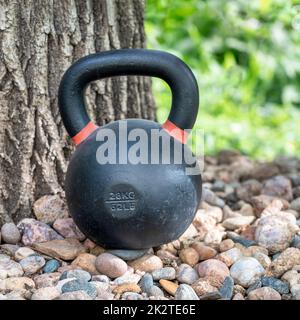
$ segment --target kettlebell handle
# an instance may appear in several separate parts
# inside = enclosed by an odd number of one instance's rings
[[[80,59],[71,66],[65,73],[60,84],[58,99],[61,116],[65,127],[68,133],[76,144],[80,143],[97,128],[91,121],[86,111],[84,99],[85,89],[90,82],[104,78],[115,76],[132,75],[151,76],[160,78],[167,82],[171,89],[172,93],[172,106],[168,119],[163,126],[168,131],[175,128],[183,129],[192,129],[197,116],[199,101],[199,96],[197,82],[190,68],[181,60],[172,54],[156,50],[138,49],[123,49],[103,52],[89,55]]]

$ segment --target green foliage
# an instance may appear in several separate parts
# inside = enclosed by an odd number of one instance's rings
[[[149,47],[169,51],[182,58],[193,70],[198,80],[200,89],[201,107],[196,126],[205,131],[205,152],[211,154],[222,148],[237,148],[242,152],[258,158],[271,158],[278,154],[300,154],[300,127],[296,123],[300,118],[300,7],[300,1],[284,0],[163,0],[148,0],[146,4],[146,30]],[[160,122],[166,119],[170,104],[170,95],[168,87],[159,80],[154,80],[154,88],[158,109],[157,115]]]

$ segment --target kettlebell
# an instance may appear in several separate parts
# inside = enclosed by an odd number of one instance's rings
[[[89,239],[106,248],[117,249],[144,249],[170,242],[180,237],[192,222],[201,199],[202,185],[200,171],[196,174],[186,174],[187,169],[198,168],[197,161],[187,161],[186,156],[193,160],[193,154],[186,144],[187,133],[183,129],[192,129],[198,112],[199,98],[197,82],[189,67],[181,60],[173,55],[162,51],[141,49],[121,49],[92,54],[78,60],[64,74],[60,84],[58,97],[60,113],[66,130],[76,145],[76,149],[70,160],[65,181],[65,191],[68,208],[77,226]],[[158,77],[167,82],[172,92],[172,105],[168,120],[162,125],[154,121],[139,119],[126,119],[112,122],[98,128],[89,118],[84,101],[85,89],[90,82],[104,78],[124,75],[134,75]],[[169,161],[165,161],[163,154],[169,154]],[[158,148],[153,148],[153,140],[157,141]]]

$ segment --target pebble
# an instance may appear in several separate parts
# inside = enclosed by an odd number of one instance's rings
[[[208,231],[204,238],[204,243],[209,246],[211,246],[217,248],[222,241],[224,237],[226,234],[225,232],[218,229],[215,229]]]
[[[97,258],[95,262],[95,264],[97,271],[101,274],[107,275],[108,277],[112,278],[116,278],[122,276],[127,270],[127,264],[121,259],[120,258],[109,253],[101,253]]]
[[[190,266],[186,264],[181,264],[177,270],[177,274],[176,279],[180,282],[186,284],[191,284],[195,282],[199,277],[197,271],[195,271],[195,269]]]
[[[201,300],[218,300],[222,298],[222,297],[219,291],[212,291],[214,292],[210,292],[205,294],[201,296]]]
[[[229,270],[227,266],[222,262],[218,260],[214,259],[209,259],[205,261],[204,261],[199,264],[197,269],[198,271],[199,276],[202,277],[212,276],[219,279],[223,282],[228,275],[229,277]]]
[[[83,290],[79,290],[79,291],[68,292],[61,294],[58,298],[58,300],[92,300],[92,298],[87,292]]]
[[[300,248],[300,237],[299,235],[295,235],[295,236],[291,244],[292,247]]]
[[[128,264],[136,270],[138,270],[151,273],[152,271],[163,268],[163,264],[160,258],[154,255],[148,254],[142,257],[135,260],[129,262]]]
[[[265,271],[261,264],[254,258],[252,257],[244,257],[233,264],[230,269],[230,274],[236,284],[238,284],[244,287],[244,288],[248,288],[250,286],[263,275]]]
[[[232,239],[228,239],[224,240],[220,243],[219,248],[220,251],[222,252],[232,249],[234,247],[234,243]]]
[[[152,272],[152,276],[155,281],[162,279],[170,280],[174,280],[176,277],[176,272],[174,268],[172,267],[163,267],[165,268],[158,269]]]
[[[54,259],[50,259],[52,260],[47,261],[44,267],[43,268],[43,272],[46,273],[51,273],[56,271],[60,266],[60,262]]]
[[[141,275],[137,274],[132,274],[126,273],[122,276],[117,278],[113,281],[113,284],[120,285],[127,283],[134,284],[138,284],[141,279]]]
[[[280,217],[275,215],[269,215],[271,216],[266,216],[260,219],[257,225],[255,235],[255,239],[259,245],[268,249],[269,253],[273,254],[279,252],[280,252],[289,247],[290,243],[293,241],[295,234],[297,230],[295,225],[293,225]]]
[[[3,241],[8,244],[17,244],[21,239],[21,234],[19,230],[15,224],[13,223],[5,223],[1,228],[1,236]]]
[[[300,284],[297,284],[293,286],[292,285],[291,290],[292,296],[294,300],[300,300]]]
[[[97,281],[105,283],[109,283],[110,282],[110,278],[105,275],[95,275],[93,276],[92,277],[92,281]]]
[[[239,185],[240,186],[236,189],[236,193],[238,198],[247,202],[249,202],[253,196],[259,195],[262,188],[262,184],[258,181],[254,179],[250,179],[252,180],[248,180]]]
[[[219,254],[216,258],[217,259],[225,263],[227,267],[229,267],[243,257],[243,255],[241,251],[237,248],[233,248]]]
[[[55,286],[58,282],[61,275],[59,272],[55,272],[53,273],[48,273],[35,276],[33,279],[36,285],[36,287],[37,289],[45,287],[51,287]]]
[[[60,296],[60,292],[54,287],[45,287],[36,290],[31,297],[31,300],[53,300]]]
[[[290,209],[294,210],[298,212],[300,212],[300,197],[299,197],[295,199],[290,203]]]
[[[144,300],[144,297],[140,294],[132,292],[126,292],[122,295],[122,299],[127,300]]]
[[[263,287],[251,291],[248,295],[248,300],[281,300],[281,296],[280,295],[277,291],[272,288],[268,287]]]
[[[255,245],[256,243],[255,241],[247,239],[237,235],[237,234],[229,232],[227,232],[227,237],[233,241],[233,242],[238,243],[246,247],[249,247]]]
[[[150,298],[150,296],[152,296],[156,298],[163,297],[164,297],[164,293],[163,292],[158,286],[154,285],[153,285],[147,292]]]
[[[224,227],[229,230],[234,230],[247,225],[251,224],[255,219],[255,217],[253,216],[239,216],[241,217],[236,217],[227,219],[222,223],[223,227]]]
[[[213,206],[216,206],[222,208],[224,207],[225,203],[222,199],[215,195],[215,193],[210,190],[206,188],[203,188],[202,195],[202,201],[204,201]]]
[[[14,256],[15,252],[20,248],[18,245],[8,244],[2,244],[1,246],[0,244],[0,248],[3,253],[6,253],[10,255],[10,256]]]
[[[78,269],[73,269],[75,270],[66,271],[61,275],[60,280],[68,279],[72,278],[76,278],[76,279],[81,281],[85,281],[87,282],[91,280],[91,274],[86,271]]]
[[[35,202],[33,206],[33,211],[35,215],[38,220],[44,223],[51,224],[57,219],[60,218],[67,218],[68,216],[68,211],[64,202],[60,197],[59,195],[46,195],[35,201]]]
[[[160,281],[159,279],[159,282],[162,288],[167,292],[173,296],[174,296],[176,291],[178,287],[179,286],[175,283],[168,280],[161,279]]]
[[[37,253],[30,248],[26,247],[21,247],[15,252],[14,256],[17,261],[19,261],[23,259],[28,257],[29,256],[36,254]]]
[[[191,266],[195,266],[198,263],[199,259],[199,255],[197,251],[194,248],[190,247],[188,248],[186,248],[180,251],[179,256],[182,262],[187,264]]]
[[[261,282],[262,280],[262,286],[266,287],[270,287],[274,289],[281,294],[288,293],[289,293],[289,285],[285,282],[284,282],[279,279],[272,277],[262,277]]]
[[[179,285],[175,293],[175,300],[199,300],[199,298],[195,292],[193,288],[186,284],[182,284],[180,285]]]
[[[97,295],[97,291],[96,287],[92,284],[86,281],[78,280],[80,279],[76,279],[65,283],[61,288],[61,292],[64,293],[68,292],[81,291],[81,290],[84,291],[88,294],[94,299]]]
[[[76,239],[66,239],[62,240],[53,240],[41,243],[35,243],[33,244],[33,248],[38,251],[54,258],[58,258],[64,260],[72,260],[76,258],[79,254],[85,252],[85,247]]]
[[[193,249],[197,251],[199,258],[200,261],[204,261],[205,260],[210,259],[216,256],[217,252],[215,249],[205,245],[203,243],[197,242],[193,242],[191,246]]]
[[[265,181],[264,182],[263,187],[261,191],[262,194],[273,196],[285,199],[285,200],[290,201],[293,199],[292,188],[291,182],[288,178],[279,175]]]
[[[243,295],[241,293],[237,293],[237,295],[236,293],[232,299],[233,300],[245,300]]]
[[[113,293],[116,294],[122,294],[126,292],[132,292],[139,293],[141,292],[141,288],[136,284],[132,283],[126,283],[119,285],[113,289]]]
[[[110,253],[126,261],[134,260],[143,256],[150,250],[146,249],[142,249],[140,250],[109,250],[108,253]]]
[[[200,295],[200,298],[204,295],[208,293],[217,291],[218,289],[217,287],[212,285],[209,280],[204,278],[201,278],[199,279],[191,285],[194,290],[199,297]]]
[[[153,278],[151,274],[149,273],[145,273],[143,277],[141,279],[139,284],[143,292],[147,292],[145,293],[149,294],[150,290],[153,286],[154,285],[153,280]]]
[[[271,262],[271,259],[268,257],[269,256],[261,252],[255,252],[253,255],[254,258],[259,261],[259,263],[264,267],[262,268],[266,269],[270,266]]]
[[[296,248],[288,248],[282,252],[275,260],[273,260],[269,267],[270,276],[271,275],[278,278],[284,274],[287,271],[291,269],[296,265],[300,265],[300,249]]]
[[[22,243],[26,246],[30,246],[34,243],[47,242],[47,241],[56,240],[60,240],[64,238],[60,235],[48,225],[40,221],[38,221],[34,219],[28,218],[24,218],[26,219],[21,220],[19,224],[18,225],[19,230],[21,230],[22,234]]]
[[[228,276],[229,277],[226,277],[223,283],[223,284],[219,290],[220,294],[223,299],[231,299],[233,294],[234,281],[232,277]]]
[[[72,218],[59,218],[58,220],[57,218],[53,224],[53,229],[54,229],[61,235],[65,238],[73,238],[77,239],[81,241],[85,240],[85,236],[79,229]]]
[[[80,253],[76,259],[71,263],[71,265],[82,269],[90,273],[95,275],[99,273],[98,272],[96,268],[96,256],[88,253]]]
[[[12,260],[8,257],[8,259],[4,259],[0,260],[0,279],[4,279],[8,277],[21,277],[24,273],[22,266],[18,263]]]
[[[262,287],[262,283],[260,279],[256,280],[253,284],[250,285],[246,291],[247,295],[248,294],[252,291],[254,290]]]
[[[21,265],[26,275],[31,275],[39,271],[45,264],[46,263],[44,258],[41,256],[37,255],[33,255],[25,258],[20,261],[20,265]]]
[[[31,288],[35,288],[35,284],[33,280],[27,277],[12,277],[2,280],[0,280],[0,291],[8,290],[12,291],[13,290],[19,290]]]

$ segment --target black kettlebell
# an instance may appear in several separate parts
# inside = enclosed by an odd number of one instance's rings
[[[83,233],[91,240],[107,248],[130,249],[142,249],[160,245],[177,239],[190,225],[195,215],[201,196],[201,176],[199,172],[193,175],[186,175],[186,168],[199,168],[197,162],[188,163],[182,153],[192,157],[192,153],[185,144],[186,134],[183,130],[192,128],[197,116],[199,100],[197,83],[191,71],[185,63],[173,55],[160,51],[140,49],[122,49],[92,54],[79,60],[70,67],[63,76],[59,90],[59,103],[60,111],[65,128],[77,146],[68,166],[65,184],[66,197],[69,210],[75,222]],[[100,127],[95,126],[90,120],[85,108],[84,95],[86,86],[92,81],[108,77],[124,75],[138,75],[158,77],[166,81],[172,90],[172,108],[168,119],[163,126],[153,121],[138,119],[119,120]],[[154,152],[150,142],[151,138],[159,140],[159,146]],[[163,153],[169,150],[170,163],[163,160]],[[143,131],[138,140],[133,139],[139,131]],[[104,152],[106,146],[112,149],[115,143],[115,150]],[[141,143],[142,148],[137,148],[137,142]],[[152,158],[159,157],[154,164]],[[108,160],[101,161],[109,154]],[[169,148],[165,141],[169,141]],[[117,163],[112,162],[116,159]]]

